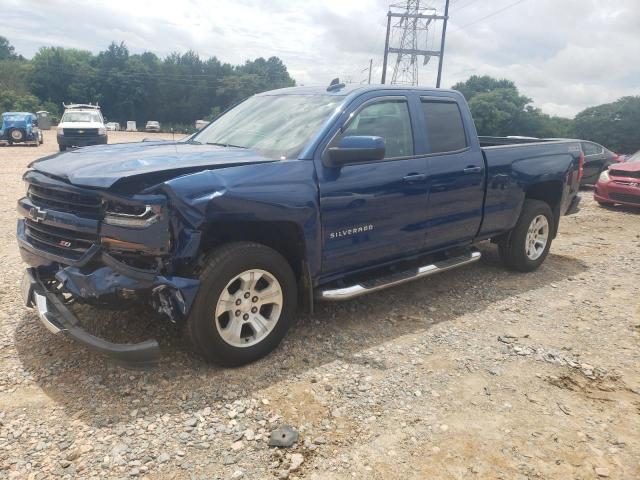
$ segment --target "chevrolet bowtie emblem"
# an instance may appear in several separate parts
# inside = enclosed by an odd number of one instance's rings
[[[84,132],[84,130],[79,130],[78,132],[79,134],[83,134]]]
[[[40,207],[35,206],[30,208],[29,213],[29,217],[34,221],[38,222],[43,221],[45,220],[47,216],[47,212],[41,209]]]

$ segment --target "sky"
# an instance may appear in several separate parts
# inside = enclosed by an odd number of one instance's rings
[[[59,46],[98,51],[105,49],[111,41],[124,41],[132,53],[151,51],[162,57],[172,52],[194,50],[203,58],[217,56],[221,61],[237,64],[259,57],[280,56],[299,85],[327,84],[334,77],[358,83],[367,81],[369,61],[373,60],[372,83],[380,83],[388,0],[115,0],[92,2],[84,0],[0,0],[0,35],[7,37],[19,53],[30,59],[41,46]],[[625,95],[640,95],[640,0],[451,0],[444,61],[442,87],[448,87],[473,75],[488,75],[511,80],[546,113],[570,117],[587,107],[613,101]],[[420,65],[420,85],[434,86],[438,60],[434,58],[425,66]],[[423,2],[442,11],[444,0]],[[434,28],[430,37],[435,42],[439,34]],[[437,49],[438,43],[427,46]]]

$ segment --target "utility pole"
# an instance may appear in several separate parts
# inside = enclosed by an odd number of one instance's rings
[[[433,6],[424,5],[425,1],[417,0],[407,0],[403,3],[391,4],[388,13],[382,76],[382,83],[386,83],[389,54],[396,54],[391,83],[417,85],[419,81],[418,57],[423,57],[423,65],[427,65],[432,57],[439,57],[439,72],[441,72],[444,43],[444,24],[440,48],[435,50],[428,40],[428,34],[431,28],[435,27],[437,21],[442,20],[447,23],[449,0],[446,0],[445,15],[439,15]],[[397,19],[393,25],[393,19]]]
[[[445,12],[442,31],[441,44],[441,52],[439,58],[437,79],[436,88],[440,88],[444,55],[446,31],[448,19],[449,5],[449,0],[446,0],[445,8]]]
[[[368,84],[371,84],[372,69],[372,65],[373,59],[370,59],[369,68],[368,80]]]
[[[386,32],[385,47],[383,61],[383,66],[382,73],[381,84],[385,84],[386,80],[386,75],[388,58],[389,48],[390,35],[391,21],[391,9],[388,10],[387,17],[387,25]]]

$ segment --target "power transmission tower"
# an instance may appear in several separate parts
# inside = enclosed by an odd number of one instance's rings
[[[427,65],[432,57],[439,57],[437,87],[440,87],[442,64],[444,53],[444,45],[448,15],[449,0],[446,0],[444,15],[439,15],[434,7],[426,5],[419,0],[407,0],[407,2],[389,5],[382,76],[382,84],[386,83],[387,70],[389,54],[396,54],[395,62],[391,80],[391,84],[402,84],[417,85],[419,81],[419,57],[422,57],[423,65]],[[441,42],[437,50],[432,47],[429,41],[429,30],[435,27],[435,21],[443,20]],[[397,42],[397,46],[390,46],[391,41]]]

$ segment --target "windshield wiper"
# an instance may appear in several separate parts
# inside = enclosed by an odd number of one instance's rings
[[[209,142],[205,143],[208,145],[210,145],[226,147],[238,148],[243,149],[248,149],[248,147],[235,145],[227,143]]]

